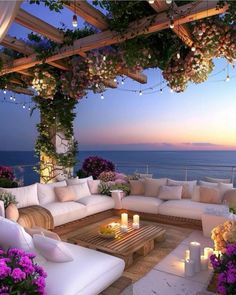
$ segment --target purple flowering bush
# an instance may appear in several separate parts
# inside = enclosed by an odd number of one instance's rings
[[[211,263],[215,272],[217,275],[217,292],[223,295],[232,295],[236,294],[236,244],[227,244],[224,253],[220,256],[213,255],[210,257]]]
[[[6,252],[0,249],[0,295],[11,295],[15,294],[26,295],[32,294],[39,295],[46,295],[45,288],[45,279],[48,275],[44,272],[43,268],[34,263],[33,259],[35,255],[31,253],[27,253],[20,249],[16,249],[12,248],[7,251]]]
[[[114,164],[110,161],[97,156],[92,156],[85,159],[82,166],[82,171],[88,176],[93,176],[94,179],[97,179],[100,174],[105,171],[106,172],[115,170],[115,168]]]
[[[14,180],[14,175],[13,171],[11,167],[4,166],[0,166],[0,178],[6,178],[12,181]]]

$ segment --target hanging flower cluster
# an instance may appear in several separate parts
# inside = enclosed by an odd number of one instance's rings
[[[34,70],[34,78],[32,82],[32,85],[34,89],[38,92],[39,96],[49,99],[53,99],[53,97],[56,92],[56,87],[57,85],[55,77],[49,73],[45,71]]]

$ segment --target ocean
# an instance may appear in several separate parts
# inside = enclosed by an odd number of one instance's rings
[[[84,159],[93,155],[99,156],[112,161],[115,165],[117,170],[126,174],[141,173],[148,173],[153,174],[153,177],[166,177],[181,180],[204,179],[206,176],[222,178],[232,178],[234,170],[236,173],[236,151],[80,151],[77,156],[78,162],[75,171],[79,169]],[[26,186],[40,180],[37,173],[33,171],[33,167],[38,161],[33,152],[11,151],[0,151],[0,165],[9,166],[14,166],[14,170],[17,177],[23,181]],[[234,183],[236,183],[236,177],[234,177]]]

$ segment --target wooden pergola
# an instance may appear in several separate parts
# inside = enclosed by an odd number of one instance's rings
[[[153,1],[148,1],[153,9],[153,15],[131,23],[125,34],[121,34],[110,30],[105,16],[98,10],[86,1],[72,1],[64,6],[72,11],[99,30],[99,32],[94,34],[74,41],[73,45],[69,46],[64,46],[55,54],[47,58],[44,62],[64,71],[69,70],[68,63],[68,58],[74,55],[79,55],[85,58],[87,53],[91,50],[100,48],[106,46],[120,43],[126,40],[131,39],[139,35],[144,35],[154,33],[169,28],[170,19],[167,13],[170,7],[165,0],[157,0]],[[216,7],[218,2],[214,0],[207,2],[201,0],[197,0],[190,3],[178,7],[175,3],[172,4],[174,7],[172,16],[174,24],[173,30],[186,45],[191,47],[193,43],[191,33],[187,23],[223,13],[227,10],[227,5],[221,8]],[[22,53],[25,57],[20,58],[10,61],[8,57],[1,54],[4,64],[0,74],[2,76],[13,72],[17,72],[28,77],[33,75],[27,70],[42,63],[38,58],[33,48],[29,46],[24,42],[7,34],[1,43],[2,46],[16,51]],[[62,31],[49,24],[37,17],[20,8],[15,18],[15,22],[57,43],[63,44],[64,36]],[[116,75],[125,75],[132,79],[141,83],[147,83],[147,77],[143,73],[130,71],[129,69],[123,69]],[[34,95],[31,90],[21,88],[18,81],[16,79],[11,82],[11,90],[20,93]],[[112,80],[108,80],[104,81],[105,87],[117,88],[117,83]]]

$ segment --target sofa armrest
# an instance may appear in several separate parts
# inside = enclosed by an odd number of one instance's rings
[[[0,216],[6,217],[5,216],[5,210],[3,201],[0,201]]]
[[[111,193],[112,199],[114,200],[115,204],[114,209],[122,209],[122,203],[121,201],[124,196],[124,192],[121,190],[112,190]]]

